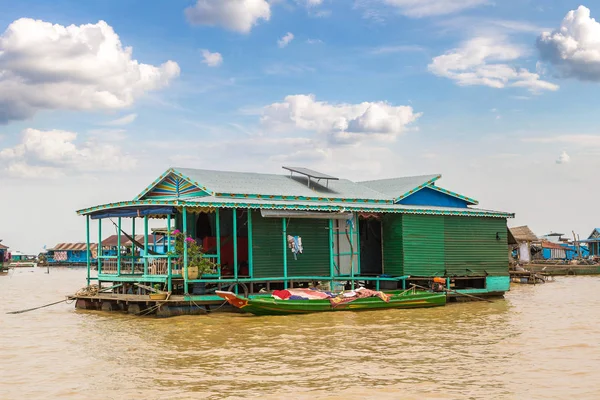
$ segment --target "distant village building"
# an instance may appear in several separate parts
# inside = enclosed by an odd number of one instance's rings
[[[588,245],[589,251],[589,255],[593,257],[600,257],[600,228],[595,228],[588,237],[587,240],[581,242],[586,242]]]
[[[520,226],[516,227],[510,228],[510,232],[514,238],[517,244],[517,257],[521,263],[527,263],[531,262],[532,257],[531,250],[532,243],[539,241],[537,237],[531,230],[528,226]]]

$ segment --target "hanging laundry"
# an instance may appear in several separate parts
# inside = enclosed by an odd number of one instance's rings
[[[294,259],[297,260],[297,254],[300,253],[300,255],[303,251],[302,241],[301,237],[288,235],[287,237],[288,245],[288,246],[291,250],[294,256]]]

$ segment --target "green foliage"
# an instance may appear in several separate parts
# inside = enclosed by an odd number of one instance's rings
[[[184,248],[184,243],[187,243],[188,266],[193,267],[198,267],[199,274],[212,273],[217,266],[207,258],[204,257],[202,246],[197,243],[193,238],[187,236],[182,232],[178,230],[171,232],[175,239],[174,252],[167,253],[172,256],[178,256],[181,262],[183,262]]]

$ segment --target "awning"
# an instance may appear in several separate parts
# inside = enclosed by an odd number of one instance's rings
[[[92,219],[99,219],[115,217],[138,217],[154,215],[169,215],[175,213],[175,208],[170,206],[140,206],[134,207],[117,208],[103,211],[99,211],[95,213],[90,214]]]
[[[292,210],[279,210],[261,209],[261,213],[262,217],[269,218],[285,218],[308,219],[326,219],[347,220],[352,218],[352,213],[346,212],[339,213],[323,212],[300,211]]]

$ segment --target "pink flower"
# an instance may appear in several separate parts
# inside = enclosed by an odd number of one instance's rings
[[[193,238],[189,237],[188,236],[185,240],[189,242],[194,242],[195,240]]]
[[[180,233],[181,233],[181,231],[177,229],[172,232],[172,233],[176,235]]]

